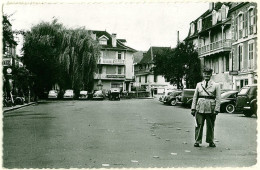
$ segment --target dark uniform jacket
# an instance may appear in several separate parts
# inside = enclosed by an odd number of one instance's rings
[[[214,82],[214,81],[209,80],[207,89],[205,86],[206,86],[206,82],[204,79],[204,81],[197,83],[196,89],[193,98],[193,100],[191,109],[197,110],[200,113],[214,113],[215,111],[219,112],[220,110],[220,102],[221,96],[220,98],[221,91],[220,93],[220,88],[219,84]],[[204,91],[203,88],[204,86],[204,88],[207,92]],[[207,94],[208,91],[209,94]]]

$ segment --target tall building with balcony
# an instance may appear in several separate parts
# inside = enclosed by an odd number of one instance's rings
[[[193,43],[197,48],[202,67],[206,66],[213,69],[212,79],[216,82],[220,83],[222,89],[238,89],[245,85],[252,83],[252,80],[245,80],[254,75],[247,75],[255,70],[256,72],[256,56],[255,52],[256,36],[256,15],[255,17],[256,4],[247,2],[234,3],[228,2],[224,3],[219,2],[217,3],[209,3],[209,9],[194,21],[190,23],[190,30],[186,41],[193,41]],[[249,36],[250,28],[252,33]],[[252,45],[247,45],[249,41]],[[249,62],[249,58],[251,59],[251,63]],[[250,26],[250,24],[255,26]]]
[[[234,7],[229,10],[231,21],[232,43],[231,59],[233,64],[231,68],[233,76],[233,89],[239,89],[245,85],[257,83],[257,55],[256,51],[257,43],[257,4],[252,2],[245,2],[241,3],[237,3],[233,5]]]
[[[126,41],[125,39],[117,39],[115,34],[110,35],[107,31],[92,31],[92,37],[100,43],[101,47],[101,55],[98,61],[98,70],[94,76],[94,89],[96,90],[100,89],[104,90],[108,90],[111,88],[121,88],[122,91],[131,91],[131,87],[133,83],[134,74],[133,65],[133,53],[137,51],[125,45]]]
[[[143,57],[141,61],[135,65],[135,82],[134,86],[140,89],[147,90],[145,91],[150,91],[153,89],[154,94],[157,95],[157,94],[160,95],[164,94],[165,87],[166,88],[173,88],[173,86],[168,82],[166,80],[162,75],[155,75],[153,70],[154,64],[154,59],[158,54],[163,52],[165,50],[170,49],[170,47],[150,47],[148,51],[147,52],[143,54]]]

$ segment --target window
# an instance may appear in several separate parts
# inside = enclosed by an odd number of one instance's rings
[[[99,42],[99,44],[103,45],[107,45],[107,40],[103,39],[100,39]]]
[[[249,50],[248,59],[248,68],[251,69],[252,69],[254,65],[252,64],[254,64],[253,59],[254,61],[254,43],[249,43],[248,46],[248,52]]]
[[[122,67],[118,67],[118,74],[122,74]]]
[[[197,30],[200,32],[202,29],[202,19],[199,19],[197,23]]]
[[[226,64],[225,62],[226,68],[225,66],[226,70],[224,71],[229,71],[229,56],[225,56]]]
[[[118,59],[121,60],[122,58],[122,53],[120,52],[118,52]]]
[[[147,83],[147,75],[145,75],[145,83]]]
[[[141,76],[139,76],[139,83],[141,83]]]
[[[254,33],[256,33],[256,22],[255,9],[254,8],[250,8],[249,11],[249,15],[248,13],[249,17],[248,16],[249,20],[249,33],[250,35]]]
[[[154,75],[154,82],[157,82],[157,75]]]
[[[226,6],[224,5],[222,5],[221,10],[221,16],[222,20],[225,20],[226,18]]]
[[[215,10],[213,10],[212,15],[212,25],[215,25],[217,22],[217,14]]]
[[[244,23],[243,18],[243,14],[240,14],[238,18],[238,26],[239,34],[239,38],[240,40],[243,36],[243,24],[244,26],[243,21]]]
[[[243,51],[243,47],[244,46],[240,45],[238,47],[238,69],[239,71],[242,69],[242,65]]]
[[[99,67],[98,73],[101,74],[102,74],[102,67],[103,66]]]
[[[193,35],[195,31],[195,27],[194,23],[191,23],[191,35]]]

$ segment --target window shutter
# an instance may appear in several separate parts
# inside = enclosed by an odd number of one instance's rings
[[[238,23],[237,25],[238,21],[238,17],[235,17],[235,21],[234,32],[235,40],[239,39],[238,38]]]
[[[245,36],[249,35],[248,34],[248,12],[246,10],[245,15],[245,19],[244,24],[245,22],[245,29],[244,27],[245,31]]]

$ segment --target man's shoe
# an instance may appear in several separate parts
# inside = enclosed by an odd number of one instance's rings
[[[213,142],[209,144],[209,147],[216,147],[216,146]]]
[[[194,146],[195,147],[199,147],[199,143],[195,143]]]

